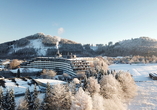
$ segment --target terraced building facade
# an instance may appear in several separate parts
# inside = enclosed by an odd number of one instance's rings
[[[58,74],[61,74],[66,73],[72,76],[75,76],[78,71],[88,71],[90,69],[90,65],[89,61],[88,61],[83,58],[70,58],[70,59],[59,57],[36,57],[38,58],[34,58],[27,62],[25,62],[21,64],[21,68],[32,68],[47,69],[55,70]]]

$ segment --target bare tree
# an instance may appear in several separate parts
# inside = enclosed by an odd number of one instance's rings
[[[104,109],[107,110],[127,110],[127,108],[126,104],[125,104],[118,98],[116,97],[112,99],[104,99]]]
[[[17,109],[18,110],[29,110],[28,106],[28,102],[26,100],[22,100],[22,103],[21,101]]]
[[[92,97],[92,99],[93,109],[91,110],[109,110],[104,107],[104,100],[103,96],[102,96],[98,93],[94,93]]]
[[[118,74],[117,72],[117,79],[119,82],[121,86],[123,91],[122,95],[124,95],[124,99],[127,101],[128,101],[134,97],[137,93],[137,87],[134,80],[131,75],[130,73],[122,71],[121,70]]]
[[[99,93],[100,91],[100,84],[98,84],[97,79],[93,78],[95,77],[92,77],[88,78],[87,82],[87,86],[86,91],[88,91],[91,95],[91,96],[96,93]]]
[[[76,94],[77,90],[77,84],[78,86],[80,84],[80,80],[76,79],[78,78],[74,78],[69,84],[69,88],[72,94]]]
[[[11,61],[10,64],[10,68],[13,69],[17,68],[20,64],[21,62],[19,60],[15,59]]]
[[[51,79],[52,78],[56,75],[56,72],[52,70],[43,69],[41,74],[42,76],[42,77]]]
[[[107,99],[111,99],[115,97],[117,97],[123,99],[122,96],[122,89],[120,83],[114,78],[112,74],[108,74],[110,75],[104,75],[102,79],[100,81],[100,87],[101,85],[100,93],[103,97]]]
[[[71,105],[71,92],[70,92],[68,87],[66,85],[60,84],[56,84],[58,85],[54,85],[51,92],[52,93],[51,100],[52,101],[51,105],[51,109],[54,110],[69,110]]]
[[[73,98],[72,100],[72,104],[70,110],[92,110],[92,105],[93,107],[92,103],[92,100],[90,96],[91,95],[89,95],[85,92],[84,92],[82,88],[79,88],[78,92],[76,94]]]

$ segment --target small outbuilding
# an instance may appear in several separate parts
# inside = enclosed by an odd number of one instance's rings
[[[157,73],[149,73],[149,77],[154,80],[157,80]]]

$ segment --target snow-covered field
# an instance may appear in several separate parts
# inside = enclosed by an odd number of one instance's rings
[[[157,80],[153,80],[149,78],[149,73],[157,73],[157,64],[131,64],[133,65],[125,64],[114,64],[109,66],[109,68],[113,70],[120,71],[118,70],[129,71],[133,76],[134,80],[135,80],[138,87],[138,94],[128,105],[128,110],[157,110]]]

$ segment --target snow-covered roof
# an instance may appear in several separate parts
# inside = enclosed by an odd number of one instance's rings
[[[63,84],[64,84],[68,83],[60,80],[48,79],[35,79],[35,81],[40,82],[45,84],[50,83],[50,85]]]
[[[10,60],[1,60],[0,63],[2,65],[6,65],[10,63]]]

